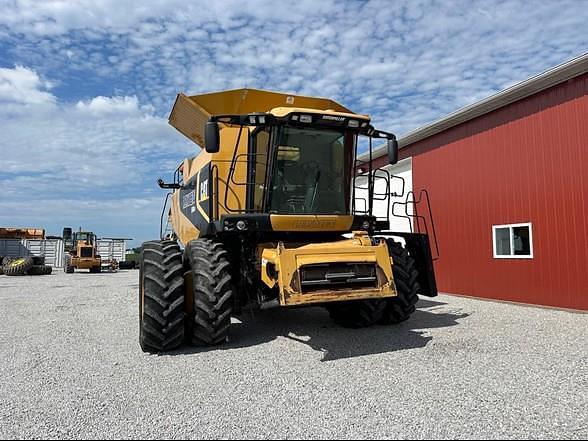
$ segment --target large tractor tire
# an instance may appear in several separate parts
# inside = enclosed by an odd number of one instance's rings
[[[192,344],[196,346],[211,346],[221,344],[228,340],[233,303],[234,288],[227,251],[220,242],[202,238],[189,242],[185,250],[185,262],[187,269],[186,276],[187,290],[191,293],[192,307],[191,319],[186,323]]]
[[[11,260],[10,262],[3,266],[3,271],[5,275],[10,276],[20,276],[25,275],[26,272],[33,267],[33,259],[30,257],[22,257]]]
[[[44,266],[33,265],[27,272],[26,274],[30,276],[34,276],[43,275],[44,273]]]
[[[397,292],[397,297],[386,299],[386,307],[380,323],[386,325],[399,323],[406,320],[415,312],[418,299],[419,283],[417,282],[418,272],[415,267],[415,262],[406,249],[401,244],[390,239],[386,240],[391,258],[393,262],[393,274]]]
[[[127,270],[136,269],[136,265],[135,261],[121,261],[118,266],[120,270]]]
[[[351,301],[339,302],[331,304],[327,306],[331,319],[336,323],[341,326],[349,328],[361,328],[371,326],[381,321],[386,307],[386,303],[384,299],[368,299],[370,300]]]
[[[27,271],[27,273],[25,274],[34,276],[39,275],[47,275],[51,274],[52,270],[52,266],[40,265],[34,265]]]
[[[182,256],[178,244],[173,241],[152,241],[143,243],[141,252],[140,263],[139,284],[140,288],[139,299],[140,345],[144,352],[156,353],[170,351],[180,346],[184,340],[184,286]]]
[[[38,266],[45,265],[45,256],[41,255],[43,256],[32,256],[33,261],[35,266]]]
[[[72,259],[71,255],[67,254],[66,253],[65,258],[64,272],[68,274],[74,273],[75,268],[72,265]]]

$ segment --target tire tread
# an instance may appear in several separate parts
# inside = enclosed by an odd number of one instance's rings
[[[386,325],[401,323],[405,321],[415,312],[420,288],[418,281],[418,272],[415,266],[415,262],[406,249],[399,243],[391,239],[386,239],[388,249],[393,262],[393,274],[397,293],[397,297],[386,299],[386,307],[380,323]]]
[[[209,239],[200,238],[189,243],[185,251],[185,260],[192,274],[193,315],[190,321],[189,332],[192,344],[196,346],[210,346],[222,344],[228,340],[233,303],[233,284],[228,257],[222,243]]]
[[[184,305],[184,289],[182,256],[178,244],[172,241],[150,241],[143,244],[140,259],[140,283],[143,288],[143,313],[140,317],[140,345],[144,352],[156,353],[170,351],[180,346],[184,339],[184,324],[185,320]],[[141,303],[141,294],[139,299]]]

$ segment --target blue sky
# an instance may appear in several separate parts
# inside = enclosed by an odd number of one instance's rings
[[[245,86],[335,98],[357,112],[371,114],[376,126],[399,135],[587,51],[588,47],[588,8],[585,1],[476,2],[472,1],[361,1],[300,0],[296,2],[150,0],[136,1],[92,0],[0,1],[0,226],[46,227],[50,234],[60,234],[62,226],[84,226],[103,236],[134,237],[136,242],[157,237],[163,194],[154,183],[158,177],[168,178],[182,158],[193,155],[197,149],[166,123],[175,95],[180,91],[192,94]]]

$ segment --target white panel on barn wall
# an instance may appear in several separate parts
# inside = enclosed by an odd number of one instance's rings
[[[364,176],[359,176],[355,178],[355,210],[357,214],[367,214],[368,207],[367,196],[368,195],[367,188],[367,178]]]
[[[411,220],[406,218],[394,217],[392,211],[394,202],[405,202],[407,193],[412,190],[412,160],[409,158],[401,161],[397,164],[384,167],[392,176],[398,176],[404,179],[404,192],[401,196],[403,185],[402,180],[391,178],[390,189],[391,193],[398,193],[400,196],[390,198],[390,203],[386,200],[374,200],[373,212],[376,217],[385,219],[387,210],[390,210],[390,230],[400,232],[411,232]],[[358,214],[363,211],[367,212],[368,208],[367,195],[367,176],[360,176],[356,178],[356,183],[360,188],[356,188],[355,193],[355,198],[356,210]],[[376,195],[385,193],[386,184],[385,180],[376,178],[374,192]],[[404,206],[397,206],[394,214],[399,215],[405,215],[405,210]],[[413,205],[408,205],[408,212],[411,216],[413,212]]]
[[[397,216],[406,216],[406,211],[405,206],[397,206],[392,214],[394,202],[404,202],[408,193],[413,190],[412,167],[412,159],[408,158],[401,161],[396,164],[385,167],[391,176],[398,176],[404,179],[404,193],[400,197],[391,197],[390,212],[390,230],[400,232],[411,232],[412,219],[403,218]],[[391,183],[391,192],[399,194],[402,192],[402,180],[392,178]],[[407,209],[409,216],[413,214],[414,205],[408,204]]]

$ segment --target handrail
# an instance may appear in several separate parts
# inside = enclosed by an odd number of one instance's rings
[[[432,241],[435,245],[435,254],[432,260],[436,260],[440,258],[439,246],[430,201],[429,194],[426,189],[421,189],[417,200],[414,190],[409,191],[405,201],[398,201],[393,203],[392,210],[394,216],[400,218],[406,218],[409,222],[410,229],[411,233],[417,232],[418,233],[423,233],[420,221],[422,221],[424,226],[424,232],[427,236],[432,237]],[[426,203],[429,221],[428,223],[425,216],[418,214],[418,206],[423,203]],[[395,206],[404,206],[404,215],[395,213]],[[409,205],[413,205],[413,214],[409,213]],[[413,228],[412,219],[416,219],[415,228]],[[429,222],[431,227],[431,231],[429,231]]]
[[[169,199],[173,194],[172,192],[168,192],[166,195],[160,219],[160,239],[164,241],[163,221],[166,209]]]

